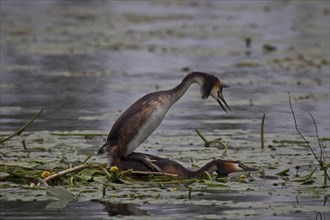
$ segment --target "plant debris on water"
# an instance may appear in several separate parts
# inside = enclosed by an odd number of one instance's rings
[[[277,195],[308,196],[318,199],[328,195],[328,182],[324,180],[324,175],[306,148],[301,146],[302,141],[286,141],[290,136],[296,138],[295,134],[289,135],[282,135],[280,139],[261,140],[273,144],[276,152],[251,146],[242,150],[232,147],[230,142],[226,144],[224,149],[219,149],[217,144],[223,145],[220,137],[208,141],[199,129],[195,129],[198,135],[192,135],[188,138],[198,143],[193,152],[179,152],[180,157],[174,159],[195,158],[193,154],[198,154],[201,161],[195,161],[196,166],[200,166],[210,158],[219,157],[219,158],[244,159],[244,163],[251,164],[259,169],[257,173],[232,174],[224,178],[219,178],[207,173],[200,179],[180,179],[173,175],[163,173],[131,171],[120,171],[117,167],[106,168],[105,158],[94,155],[96,148],[88,143],[94,139],[99,139],[101,131],[55,132],[24,132],[17,136],[8,134],[8,138],[4,138],[1,148],[0,178],[1,182],[1,200],[45,200],[54,201],[45,205],[45,209],[56,210],[62,209],[74,201],[105,200],[116,201],[122,203],[132,203],[142,200],[151,204],[168,203],[206,205],[207,201],[201,202],[196,198],[216,194],[231,193],[236,191],[243,195],[252,196],[270,195],[276,192]],[[292,207],[287,208],[284,202],[283,205],[273,204],[267,208],[276,212],[287,213],[292,211]],[[325,211],[325,206],[308,206],[300,205],[299,212],[309,211],[321,212]],[[240,209],[247,206],[255,210],[260,209],[260,203],[249,203],[239,202]],[[300,147],[300,154],[292,153],[291,148]],[[180,149],[172,141],[172,153]],[[326,172],[330,165],[324,161],[323,166]],[[89,154],[83,153],[83,148],[91,149]],[[236,207],[236,203],[225,204],[230,207]],[[221,201],[213,201],[213,203],[220,205]],[[192,164],[184,162],[185,166],[192,166]],[[326,147],[323,153],[329,153]],[[257,215],[254,211],[250,215]],[[281,145],[286,142],[285,148]]]
[[[157,218],[180,219],[247,219],[329,219],[329,211],[329,101],[329,9],[326,1],[252,1],[246,2],[210,1],[83,1],[73,4],[66,1],[1,1],[1,80],[0,191],[0,218],[24,216],[25,219],[36,219],[42,215],[59,219],[59,214],[76,212],[90,219],[96,203],[99,208],[95,211],[97,218],[130,218],[153,219]],[[181,179],[165,173],[126,171],[106,167],[106,156],[96,156],[96,151],[108,135],[108,129],[128,105],[144,94],[157,90],[172,88],[188,73],[196,70],[214,72],[231,87],[225,94],[233,111],[224,116],[212,101],[199,101],[199,91],[192,86],[183,99],[170,110],[162,126],[137,150],[176,161],[189,169],[196,169],[215,159],[238,160],[249,166],[257,168],[257,172],[234,173],[221,178],[205,172],[201,179]],[[292,107],[288,102],[288,91],[292,95]],[[296,115],[290,114],[290,106]]]

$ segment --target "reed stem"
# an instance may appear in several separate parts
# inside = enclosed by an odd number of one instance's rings
[[[265,113],[263,113],[263,115],[261,123],[260,135],[261,139],[261,149],[264,149],[264,125],[265,117]]]

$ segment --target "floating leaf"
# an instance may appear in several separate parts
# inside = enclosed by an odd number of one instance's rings
[[[76,198],[75,195],[70,192],[64,188],[60,186],[56,186],[48,188],[47,187],[46,192],[47,196],[59,199],[53,202],[52,202],[45,207],[47,209],[60,209],[64,208],[72,201]]]
[[[284,143],[289,144],[305,144],[306,142],[302,140],[274,140],[271,142],[275,143],[279,143],[286,144]]]
[[[308,180],[304,182],[300,185],[310,185],[315,183],[315,181],[313,180]]]
[[[98,171],[95,169],[87,169],[80,172],[80,177],[85,180],[90,180],[94,177],[92,176]]]
[[[289,173],[289,168],[286,169],[278,173],[276,173],[276,175],[281,176],[289,176],[288,171]]]
[[[47,188],[46,191],[47,196],[56,198],[60,200],[67,200],[71,201],[75,199],[75,198],[74,194],[73,194],[67,190],[63,187],[59,186],[55,186],[53,187]]]
[[[228,187],[227,185],[222,183],[209,180],[203,180],[202,184],[204,184],[211,187]]]
[[[309,184],[311,183],[307,183],[311,181],[310,179],[313,175],[317,169],[317,167],[315,167],[309,174],[301,178],[292,180],[290,181],[295,182],[302,182],[302,184],[307,185],[305,184]]]

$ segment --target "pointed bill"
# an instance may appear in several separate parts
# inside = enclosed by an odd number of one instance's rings
[[[253,168],[247,166],[242,163],[239,163],[239,167],[243,170],[248,171],[259,171],[257,169]]]
[[[224,111],[227,113],[227,111],[224,106],[224,105],[230,110],[231,110],[229,106],[225,100],[223,96],[222,89],[218,92],[218,97],[217,101]],[[225,88],[229,86],[225,85],[223,85],[226,86],[222,88]]]
[[[217,101],[223,110],[227,113],[227,111],[223,105],[220,99],[220,97],[218,97]]]

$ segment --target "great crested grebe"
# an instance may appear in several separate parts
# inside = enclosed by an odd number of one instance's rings
[[[219,80],[216,76],[201,72],[192,72],[187,75],[178,86],[172,89],[150,93],[144,96],[131,105],[117,120],[110,131],[105,144],[98,150],[98,155],[107,152],[108,162],[108,166],[111,166],[113,159],[119,158],[124,160],[131,153],[141,144],[146,140],[159,125],[172,105],[180,99],[185,93],[192,83],[197,83],[200,85],[202,98],[206,99],[210,96],[216,100],[224,111],[227,112],[225,106],[230,109],[223,96],[222,89],[228,87]],[[138,157],[130,157],[129,160],[141,160],[151,167],[152,165],[146,161]]]
[[[212,175],[215,171],[217,173],[218,177],[222,177],[226,176],[231,173],[235,172],[246,171],[257,171],[257,169],[249,167],[238,161],[226,160],[221,160],[219,159],[211,161],[198,170],[194,171],[187,169],[180,164],[174,161],[167,159],[148,154],[143,153],[139,153],[133,152],[127,157],[141,158],[152,161],[152,163],[158,167],[161,172],[170,174],[174,174],[181,178],[200,178],[203,174],[205,170]],[[127,160],[114,160],[113,165],[118,167],[121,170],[127,170],[131,169],[135,171],[154,171],[144,163],[139,161]]]

